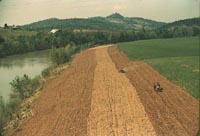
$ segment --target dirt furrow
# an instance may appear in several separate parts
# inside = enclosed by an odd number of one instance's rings
[[[73,136],[71,135],[82,136],[87,135],[87,119],[89,115],[91,103],[91,96],[93,84],[94,75],[94,71],[96,66],[95,53],[94,51],[89,50],[81,53],[77,55],[70,66],[66,70],[63,74],[54,79],[49,82],[36,102],[32,109],[33,109],[34,116],[29,120],[21,125],[13,135],[14,136]]]
[[[88,124],[88,133],[87,131],[88,136],[129,136],[127,135],[134,136],[132,135],[141,136],[156,135],[153,127],[149,119],[139,98],[135,89],[129,81],[124,74],[119,73],[111,59],[107,51],[107,47],[103,47],[99,48],[96,48],[96,54],[97,66],[95,70],[95,74],[93,88],[92,96],[91,111],[89,115]]]
[[[198,100],[189,95],[179,87],[175,85],[162,76],[156,71],[148,65],[142,62],[135,61],[133,62],[129,61],[115,46],[109,48],[109,53],[113,61],[118,69],[123,68],[127,69],[126,75],[130,81],[136,89],[138,94],[153,125],[158,135],[165,136],[196,136],[199,126],[199,104]],[[160,82],[161,86],[164,88],[163,92],[155,92],[153,88],[153,83]]]
[[[87,136],[142,136],[155,135],[164,136],[195,136],[197,132],[199,124],[198,101],[186,93],[178,87],[167,80],[145,63],[141,62],[131,62],[114,47],[103,46],[84,51],[78,54],[64,73],[48,82],[45,88],[37,100],[32,108],[34,115],[31,119],[21,125],[13,135],[14,136]],[[152,83],[159,81],[164,89],[165,90],[159,94],[153,90]],[[125,67],[127,70],[126,74],[120,73],[118,70]]]

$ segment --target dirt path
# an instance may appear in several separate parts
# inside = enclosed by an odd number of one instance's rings
[[[128,60],[125,56],[116,49],[116,47],[109,47],[109,53],[113,61],[118,69],[123,68],[127,69],[126,75],[136,89],[141,101],[144,106],[147,113],[155,129],[157,134],[163,136],[196,136],[199,128],[199,104],[198,100],[194,98],[189,95],[179,87],[173,84],[148,65],[142,62],[136,61],[132,62]],[[164,90],[162,93],[158,93],[153,90],[153,83],[157,82],[159,81]]]
[[[88,136],[126,136],[130,135],[130,136],[134,135],[139,136],[151,136],[156,134],[151,123],[149,119],[139,98],[135,89],[124,74],[119,73],[111,59],[107,51],[107,47],[101,47],[96,50],[96,54],[97,66],[95,71],[94,84],[93,88],[92,97],[91,111],[89,115],[88,124]]]

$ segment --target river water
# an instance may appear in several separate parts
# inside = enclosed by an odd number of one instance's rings
[[[9,57],[4,58],[0,58],[0,96],[3,96],[4,99],[8,101],[9,95],[11,92],[11,87],[9,83],[17,76],[22,76],[25,74],[26,74],[31,77],[33,77],[37,75],[40,75],[42,70],[46,68],[51,64],[50,57],[50,50],[46,50],[44,51],[40,51],[28,53],[20,55],[9,56]]]

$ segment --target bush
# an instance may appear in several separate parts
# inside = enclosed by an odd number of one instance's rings
[[[15,121],[12,127],[14,128],[12,129],[16,129],[19,125],[19,122]]]
[[[0,136],[1,136],[5,135],[3,134],[5,125],[9,115],[8,112],[7,106],[3,99],[3,97],[0,97]]]
[[[11,83],[10,81],[10,84],[12,88],[13,94],[11,95],[19,95],[20,99],[24,99],[30,97],[33,93],[35,89],[36,89],[39,84],[39,78],[41,77],[36,77],[33,79],[29,78],[25,73],[23,77],[21,77],[17,76]]]
[[[57,66],[58,66],[65,63],[70,61],[71,57],[80,50],[80,47],[78,47],[69,45],[67,46],[65,47],[67,48],[54,49],[51,54],[51,59],[54,65],[55,64]]]
[[[8,102],[6,104],[4,101],[2,97],[0,97],[0,136],[3,136],[4,130],[4,126],[5,128],[6,122],[10,119],[12,119],[12,113],[13,113],[19,108],[19,104],[20,106],[22,100],[29,97],[33,94],[34,90],[38,88],[40,76],[35,76],[37,77],[33,78],[34,79],[29,78],[25,73],[23,77],[21,77],[17,76],[10,84],[11,84],[12,90],[13,91],[10,95],[10,98]],[[13,125],[13,129],[15,129],[18,127],[19,123],[20,122],[15,122]],[[27,108],[30,108],[30,105],[27,105]]]
[[[12,117],[12,113],[18,108],[21,102],[21,99],[17,97],[13,98],[15,97],[11,98],[10,99],[7,105],[7,109],[9,116],[10,119]]]
[[[32,79],[31,80],[31,84],[30,82],[31,85],[30,86],[32,90],[32,92],[37,89],[37,88],[39,85],[40,76],[37,76]],[[32,94],[31,93],[31,95],[32,95]]]
[[[41,72],[42,77],[46,77],[50,75],[50,73],[51,67],[49,67],[45,69]]]
[[[69,61],[69,57],[67,55],[65,50],[63,49],[58,49],[54,50],[51,54],[51,59],[54,65],[55,64],[57,66],[62,64],[68,61]]]
[[[4,109],[5,105],[3,100],[1,96],[0,99],[0,116],[1,114],[0,119],[0,136],[3,136],[3,133],[4,129],[3,131],[5,120],[5,113]]]
[[[12,88],[12,90],[14,94],[18,94],[21,99],[23,99],[27,98],[30,94],[29,95],[30,90],[28,89],[30,89],[30,85],[31,81],[27,75],[26,74],[22,77],[18,77],[20,76],[15,77],[15,79],[11,82],[10,83],[10,84]]]
[[[3,135],[4,131],[5,123],[5,119],[1,114],[0,121],[0,136],[3,136],[4,134]]]

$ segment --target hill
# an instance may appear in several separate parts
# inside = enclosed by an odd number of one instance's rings
[[[160,36],[162,38],[180,37],[185,36],[195,36],[199,34],[200,33],[200,29],[199,25],[200,23],[200,19],[198,18],[194,18],[181,20],[169,23],[159,22],[153,20],[141,18],[139,17],[125,17],[118,13],[114,13],[106,17],[101,17],[81,18],[61,19],[53,18],[40,21],[25,25],[21,26],[18,26],[22,29],[31,30],[49,30],[55,28],[55,29],[76,30],[81,30],[110,31],[136,31],[134,32],[143,31],[147,31],[156,30],[156,34]]]
[[[162,33],[164,38],[176,37],[189,36],[195,36],[199,35],[200,31],[200,18],[189,18],[191,19],[186,19],[177,21],[164,25],[157,30],[161,33]]]
[[[106,17],[109,18],[113,18],[120,19],[124,19],[124,18],[121,14],[117,13],[113,13],[115,14],[112,14]]]
[[[106,17],[101,17],[81,18],[61,19],[53,18],[44,20],[21,26],[20,27],[24,29],[31,29],[35,30],[50,29],[54,28],[61,29],[83,29],[102,30],[139,30],[143,28],[148,29],[155,29],[164,25],[166,24],[164,23],[142,18],[128,17],[124,17],[118,13],[115,13]]]
[[[200,18],[192,18],[188,19],[180,20],[170,23],[169,23],[163,27],[167,28],[170,28],[178,26],[180,27],[181,26],[199,26],[200,24]]]

